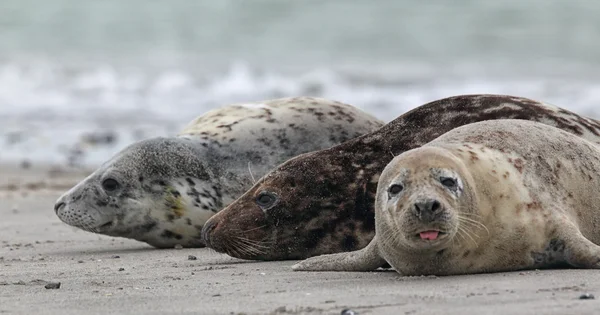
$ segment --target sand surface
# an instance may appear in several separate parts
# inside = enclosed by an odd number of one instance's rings
[[[292,272],[289,268],[294,262],[257,262],[237,260],[207,249],[181,249],[157,250],[136,241],[107,237],[77,230],[60,222],[53,212],[53,203],[62,191],[84,176],[86,172],[63,172],[45,167],[0,166],[0,314],[337,314],[348,307],[360,314],[600,314],[600,270],[549,270],[449,277],[401,277],[390,271],[362,273],[318,273]],[[60,282],[60,289],[45,289],[48,282]],[[579,300],[580,296],[587,293],[595,294],[597,299]]]

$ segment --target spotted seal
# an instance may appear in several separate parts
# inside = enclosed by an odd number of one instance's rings
[[[454,129],[422,147],[407,151],[394,158],[384,169],[379,179],[375,204],[376,235],[366,247],[357,251],[312,257],[293,266],[293,270],[338,270],[358,271],[374,269],[388,262],[401,275],[449,275],[508,271],[566,266],[581,268],[600,268],[600,150],[600,146],[562,130],[536,122],[520,120],[496,120],[475,123]]]
[[[381,121],[353,106],[320,98],[298,97],[243,104],[235,104],[210,111],[195,119],[176,136],[147,139],[130,145],[106,162],[97,170],[58,199],[55,205],[56,214],[63,222],[91,232],[139,240],[156,247],[171,247],[179,245],[186,247],[203,247],[200,232],[205,221],[253,185],[253,175],[258,178],[283,161],[299,154],[329,147],[377,129],[383,125]]]
[[[394,156],[413,148],[418,147],[455,128],[472,122],[510,118],[537,121],[560,128],[594,142],[600,142],[600,122],[551,105],[515,96],[485,94],[455,96],[434,101],[413,109],[375,131],[331,148],[298,156],[273,169],[237,200],[207,222],[202,234],[212,248],[238,258],[264,260],[301,259],[317,255],[355,250],[365,247],[375,234],[374,215],[374,198],[379,174]]]

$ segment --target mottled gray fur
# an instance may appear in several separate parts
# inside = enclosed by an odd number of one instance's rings
[[[382,126],[382,122],[352,106],[329,100],[307,97],[298,97],[243,104],[235,104],[210,111],[191,122],[177,137],[147,139],[133,144],[118,153],[87,178],[67,192],[57,200],[55,210],[60,219],[66,223],[88,231],[102,234],[136,239],[158,247],[171,247],[178,244],[187,247],[203,247],[200,232],[205,221],[240,195],[271,168],[296,155],[311,151],[327,148],[372,131]]]

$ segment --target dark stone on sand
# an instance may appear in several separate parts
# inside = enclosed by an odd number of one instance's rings
[[[47,283],[44,287],[47,289],[60,289],[61,283],[59,282],[51,282]]]
[[[586,293],[579,296],[580,301],[581,300],[584,300],[595,299],[595,296],[594,295],[589,293]]]

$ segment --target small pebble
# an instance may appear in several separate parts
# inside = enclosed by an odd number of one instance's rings
[[[278,307],[276,310],[275,308],[275,313],[285,313],[287,310],[285,306],[282,306]]]
[[[582,300],[595,299],[595,296],[593,294],[587,293],[585,294],[583,294],[579,296],[579,299]]]
[[[115,255],[111,257],[114,259],[117,259],[121,257],[119,255]]]
[[[78,263],[84,263],[84,261],[83,260],[79,260]]]
[[[177,244],[173,247],[176,249],[181,249],[184,247],[180,244]]]
[[[358,315],[359,313],[349,309],[344,309],[343,311],[342,309],[341,315]]]
[[[188,255],[188,260],[197,260],[197,257],[192,255]]]
[[[25,169],[29,169],[31,166],[31,162],[27,160],[23,160],[21,163],[21,168]]]
[[[61,285],[61,283],[59,282],[49,282],[51,283],[47,283],[44,287],[47,289],[59,289]]]
[[[125,268],[119,268],[118,271],[125,271]]]

